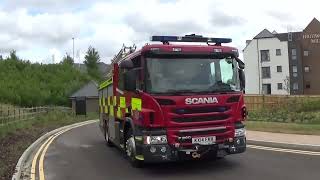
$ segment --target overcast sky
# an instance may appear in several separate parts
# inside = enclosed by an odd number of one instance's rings
[[[59,62],[65,53],[72,54],[72,37],[75,37],[75,56],[79,51],[81,62],[84,54],[89,45],[97,48],[100,53],[103,62],[110,62],[110,58],[120,49],[123,43],[127,45],[134,43],[139,47],[148,42],[151,35],[183,35],[192,33],[215,37],[229,37],[233,39],[232,45],[242,50],[244,48],[246,39],[251,39],[262,30],[266,28],[271,31],[275,30],[279,32],[296,31],[302,30],[315,17],[320,20],[319,1],[315,0],[306,0],[296,3],[291,0],[270,0],[266,1],[248,0],[133,0],[60,0],[0,0],[0,54],[6,56],[9,51],[13,49],[17,50],[18,56],[23,59],[28,59],[34,62],[50,63],[54,54],[55,62]]]

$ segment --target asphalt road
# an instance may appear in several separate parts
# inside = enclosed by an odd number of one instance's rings
[[[115,148],[110,148],[105,145],[103,137],[100,133],[96,123],[74,129],[63,134],[56,139],[50,146],[46,154],[44,164],[44,171],[46,180],[107,180],[124,180],[128,179],[132,180],[136,179],[143,180],[161,179],[170,180],[196,180],[217,179],[226,180],[235,179],[258,180],[302,180],[316,180],[320,179],[320,156],[315,156],[295,154],[252,149],[248,149],[246,153],[237,155],[229,156],[221,160],[215,161],[204,161],[177,163],[156,164],[148,166],[142,169],[137,169],[132,167],[121,152]]]

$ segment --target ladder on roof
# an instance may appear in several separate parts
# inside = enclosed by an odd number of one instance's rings
[[[136,47],[135,43],[133,46],[125,46],[124,43],[121,49],[118,53],[111,61],[112,64],[117,63],[118,63],[124,58],[130,54],[134,52],[135,52],[136,48]]]
[[[125,46],[125,45],[124,43],[121,49],[114,57],[111,61],[112,68],[109,73],[108,73],[106,77],[107,77],[107,79],[111,78],[112,76],[113,68],[113,64],[121,62],[121,60],[122,60],[127,56],[132,53],[135,52],[136,48],[136,46],[134,43],[133,46]]]

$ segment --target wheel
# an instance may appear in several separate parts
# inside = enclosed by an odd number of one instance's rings
[[[131,129],[129,129],[126,136],[126,140],[125,147],[126,155],[130,162],[133,167],[139,168],[143,166],[143,161],[139,160],[138,161],[135,157],[136,155],[136,151],[135,140]]]
[[[107,121],[105,124],[105,141],[107,146],[112,147],[113,145],[109,138],[109,135]]]

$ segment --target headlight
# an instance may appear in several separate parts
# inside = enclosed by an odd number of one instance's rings
[[[166,144],[167,142],[167,136],[165,135],[161,135],[159,136],[144,136],[144,144]]]
[[[238,128],[240,129],[235,129],[235,137],[245,136],[246,135],[246,131],[245,128]]]

